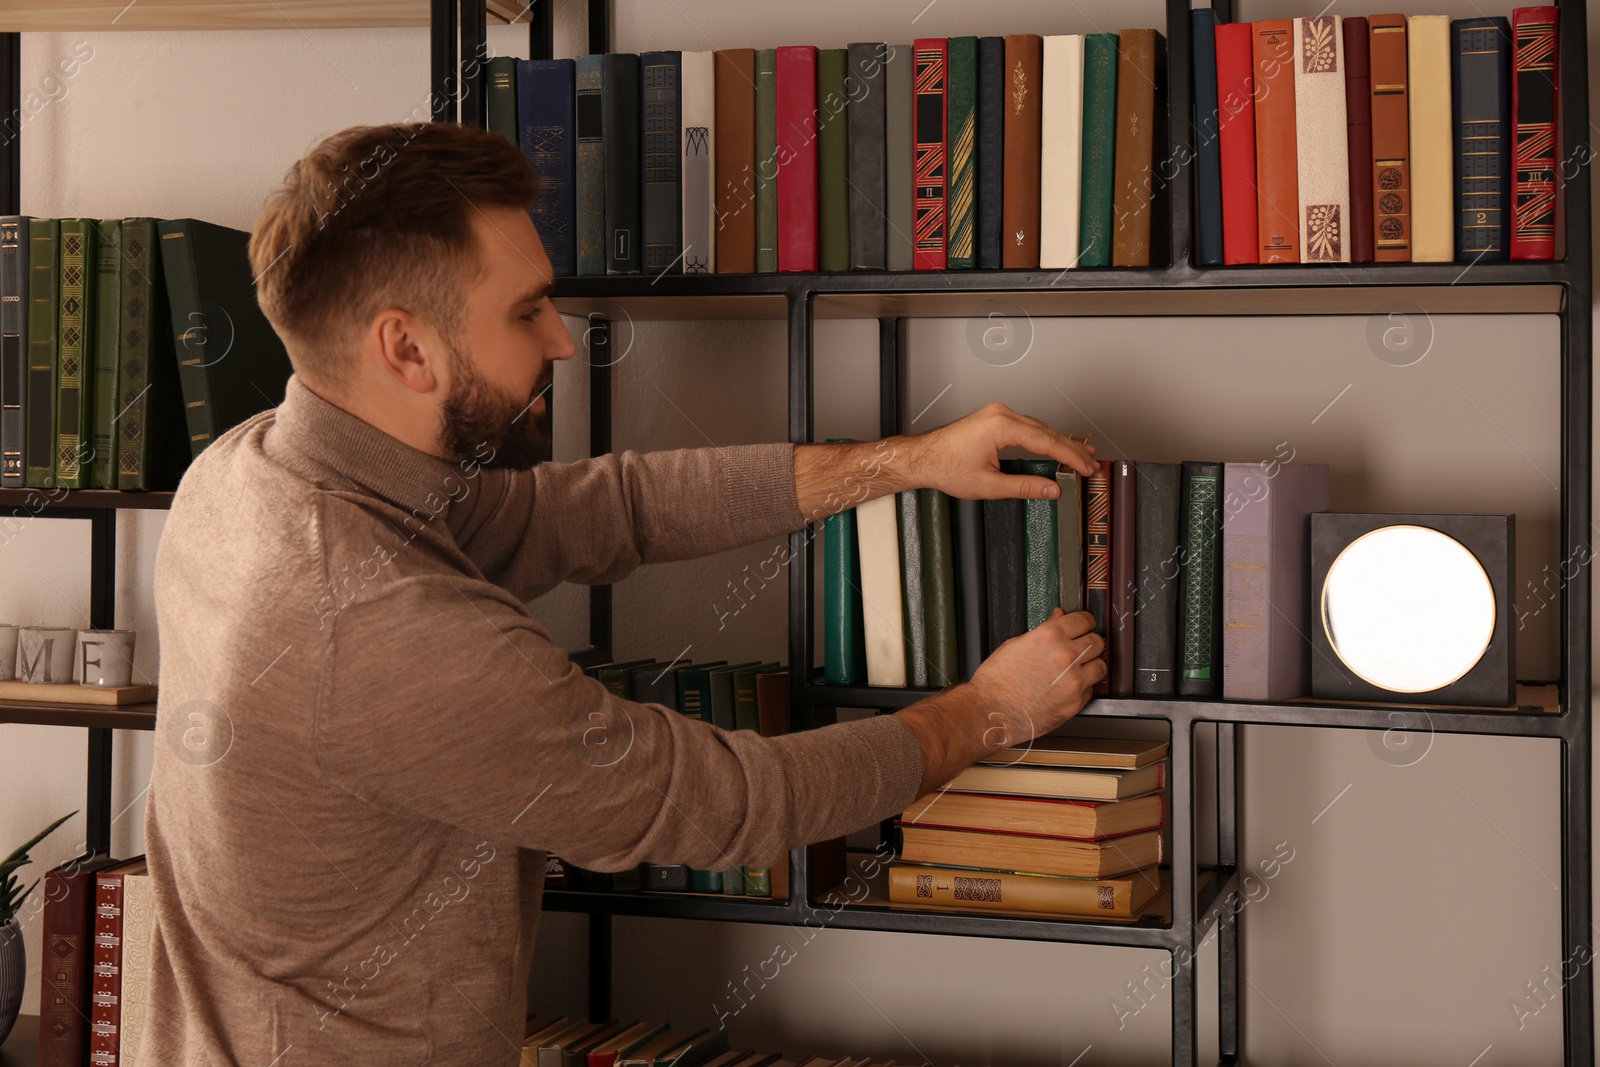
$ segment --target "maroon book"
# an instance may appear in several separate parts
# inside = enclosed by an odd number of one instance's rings
[[[920,270],[944,270],[947,262],[946,249],[946,147],[948,122],[947,77],[947,38],[927,38],[914,41],[913,89],[914,95],[913,115],[914,135],[913,172],[914,189],[913,210],[913,240],[914,268]]]
[[[1349,189],[1351,210],[1350,239],[1351,263],[1369,263],[1374,261],[1374,234],[1372,172],[1373,148],[1371,118],[1370,41],[1369,23],[1365,17],[1347,16],[1342,21],[1345,63]]]
[[[816,272],[819,268],[819,241],[816,83],[817,49],[812,46],[791,46],[776,48],[776,118],[778,269],[784,272]]]
[[[1511,260],[1549,260],[1556,257],[1558,229],[1556,168],[1559,106],[1557,7],[1514,8],[1512,19],[1514,50],[1512,87],[1514,120]]]
[[[116,862],[102,855],[71,861],[45,874],[42,933],[41,996],[39,1029],[40,1067],[81,1067],[88,1060],[89,1019],[95,873]]]

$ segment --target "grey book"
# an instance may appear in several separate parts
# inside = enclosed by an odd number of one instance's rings
[[[913,102],[912,49],[909,44],[892,45],[885,67],[886,95],[886,121],[885,128],[887,208],[887,266],[892,272],[913,270],[913,177],[912,173],[913,133],[911,122]]]
[[[897,494],[904,589],[904,632],[907,645],[907,683],[912,686],[925,687],[929,685],[928,642],[922,567],[922,548],[918,519],[917,490],[906,490]]]
[[[883,270],[887,267],[886,250],[887,222],[885,152],[886,103],[884,62],[889,48],[880,43],[858,43],[847,46],[847,92],[851,101],[848,109],[850,264],[851,270]]]
[[[1084,592],[1085,570],[1083,492],[1082,478],[1077,472],[1067,468],[1059,468],[1055,475],[1060,491],[1057,501],[1057,523],[1060,605],[1065,613],[1071,613],[1084,610]]]
[[[1134,665],[1134,694],[1148,696],[1170,696],[1175,694],[1175,676],[1178,586],[1181,558],[1180,500],[1181,494],[1180,467],[1174,463],[1138,462],[1135,524],[1136,614]]]
[[[777,168],[776,108],[776,49],[761,49],[756,52],[755,65],[756,84],[755,89],[756,235],[756,271],[764,273],[775,273],[778,267],[776,178]]]

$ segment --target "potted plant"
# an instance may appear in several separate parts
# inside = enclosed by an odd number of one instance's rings
[[[74,811],[56,821],[14,851],[0,863],[0,1045],[8,1037],[20,1010],[26,976],[26,963],[22,928],[15,918],[33,889],[39,884],[37,879],[26,890],[22,890],[15,871],[30,862],[29,850],[60,825],[78,812]]]

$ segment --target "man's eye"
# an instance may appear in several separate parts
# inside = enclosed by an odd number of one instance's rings
[[[530,322],[537,318],[540,313],[540,309],[534,308],[533,310],[526,312],[519,317],[521,321]]]

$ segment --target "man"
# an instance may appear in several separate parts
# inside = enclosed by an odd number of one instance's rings
[[[782,535],[875,495],[926,485],[966,498],[1055,495],[1053,480],[999,474],[998,451],[1016,444],[1088,473],[1093,450],[996,404],[932,433],[876,445],[753,445],[543,464],[540,419],[554,362],[572,357],[575,346],[550,302],[551,268],[526,211],[538,180],[519,152],[498,136],[445,123],[355,128],[330,137],[297,163],[264,208],[250,247],[260,303],[289,350],[294,369],[283,403],[224,434],[193,463],[176,496],[157,556],[156,595],[163,644],[158,734],[145,827],[157,918],[144,1064],[516,1064],[547,850],[601,872],[653,862],[716,868],[779,863],[786,850],[890,817],[982,756],[1051,729],[1079,710],[1106,668],[1087,613],[1057,616],[997,650],[971,680],[895,714],[774,739],[720,730],[658,706],[623,702],[575,667],[523,605],[561,582],[615,583],[641,563],[686,559]]]

